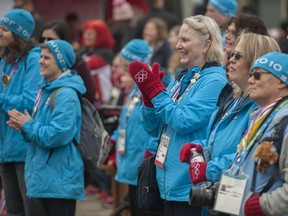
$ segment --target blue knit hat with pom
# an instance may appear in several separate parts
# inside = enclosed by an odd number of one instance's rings
[[[271,73],[282,81],[287,85],[288,85],[288,54],[281,53],[277,52],[272,52],[262,56],[255,61],[252,67],[252,70],[256,68],[261,68]]]
[[[145,63],[149,63],[148,58],[149,54],[152,52],[149,47],[148,43],[144,40],[138,39],[134,39],[132,40],[126,44],[120,52],[120,56],[127,60],[127,61],[132,62],[137,60]]]
[[[21,38],[26,41],[31,37],[34,31],[35,25],[34,19],[30,12],[27,11],[22,9],[12,9],[12,10],[3,15],[3,16],[0,21],[0,25],[4,26],[5,27]]]
[[[237,11],[238,4],[236,0],[209,0],[208,6],[209,5],[210,5],[214,7],[218,12],[226,16],[231,17],[235,15],[236,15]]]
[[[74,65],[76,59],[74,51],[72,45],[67,42],[63,40],[51,40],[45,43],[48,47],[52,54],[58,66],[63,72],[70,68]]]

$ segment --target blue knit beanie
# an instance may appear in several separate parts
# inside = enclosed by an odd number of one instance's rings
[[[271,73],[282,81],[287,85],[288,85],[288,78],[287,80],[288,74],[288,54],[285,54],[277,52],[273,52],[266,54],[259,58],[255,61],[252,67],[252,71],[255,68],[261,68]]]
[[[226,16],[231,17],[237,14],[237,9],[238,5],[237,0],[209,0],[209,2],[208,4],[212,6],[220,13]]]
[[[0,25],[1,25],[5,27],[14,33],[21,38],[26,41],[30,38],[34,31],[35,25],[34,19],[31,14],[31,13],[25,10],[21,9],[13,9],[11,10],[5,14],[3,16],[0,21]]]
[[[54,57],[55,60],[60,69],[64,72],[65,71],[74,65],[76,59],[74,51],[72,45],[67,42],[63,40],[52,40],[45,43],[48,47]]]
[[[148,55],[152,52],[151,51],[148,44],[145,40],[137,39],[133,39],[124,46],[120,52],[120,56],[127,60],[127,61],[132,62],[137,60],[145,63],[149,63],[148,59]]]

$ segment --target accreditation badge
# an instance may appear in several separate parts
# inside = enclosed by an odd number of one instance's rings
[[[156,165],[161,168],[165,167],[164,166],[165,161],[166,159],[168,148],[170,138],[171,137],[166,134],[162,134],[161,137],[159,145],[157,151],[156,155],[155,164]]]
[[[119,155],[123,155],[125,154],[126,138],[126,131],[125,129],[121,129],[120,131],[119,129],[119,134],[117,142],[117,151]]]
[[[237,175],[230,175],[226,172],[225,171],[222,175],[219,187],[217,192],[215,205],[213,210],[217,211],[235,215],[239,215],[244,194],[246,186],[247,180],[247,179],[246,175],[242,174],[235,176]]]

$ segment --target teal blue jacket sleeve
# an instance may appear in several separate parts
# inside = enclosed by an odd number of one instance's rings
[[[183,135],[187,133],[191,133],[207,125],[210,118],[211,114],[215,108],[216,99],[217,99],[220,92],[223,87],[224,83],[219,83],[219,80],[211,78],[210,79],[206,79],[198,89],[194,89],[193,100],[187,101],[185,105],[181,106],[174,102],[172,100],[168,93],[163,91],[157,95],[152,99],[153,104],[155,108],[155,113],[167,124],[176,132]]]

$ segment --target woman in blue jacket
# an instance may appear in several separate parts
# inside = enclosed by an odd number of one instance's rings
[[[231,55],[229,62],[230,62],[228,74],[234,89],[234,97],[223,106],[223,109],[217,109],[212,115],[208,128],[207,139],[200,141],[195,140],[191,143],[186,143],[182,148],[180,152],[180,160],[183,162],[190,162],[191,152],[191,148],[195,148],[199,144],[203,146],[205,150],[204,152],[205,158],[207,162],[194,162],[189,167],[189,171],[192,183],[197,184],[204,181],[214,182],[219,181],[222,171],[227,169],[231,164],[234,157],[235,157],[237,146],[248,127],[248,123],[250,111],[258,105],[250,99],[249,92],[248,75],[253,62],[259,57],[268,52],[279,51],[279,47],[276,41],[272,38],[267,36],[251,33],[244,34],[241,34],[237,40],[235,48]]]
[[[226,83],[226,77],[223,68],[219,65],[223,55],[223,49],[221,43],[221,35],[218,26],[212,18],[199,15],[186,18],[183,22],[178,36],[179,40],[176,47],[179,52],[182,64],[186,68],[177,72],[175,78],[166,89],[161,83],[159,76],[159,65],[153,63],[152,70],[146,65],[139,62],[134,62],[130,64],[129,71],[142,93],[144,105],[142,111],[144,127],[152,135],[161,137],[161,141],[158,148],[155,162],[157,165],[157,180],[160,191],[161,197],[164,201],[164,215],[169,216],[201,215],[201,208],[188,205],[189,195],[189,191],[192,186],[187,169],[187,165],[179,162],[179,152],[183,144],[189,140],[200,139],[205,139],[208,122],[213,111],[216,107],[216,102],[220,92]]]
[[[40,48],[35,45],[30,39],[35,27],[34,19],[30,13],[21,9],[13,9],[5,14],[0,20],[0,43],[1,55],[0,69],[1,73],[0,80],[0,148],[1,178],[6,199],[6,207],[8,215],[42,215],[36,200],[31,200],[26,197],[26,188],[24,180],[24,165],[27,149],[27,140],[24,139],[19,132],[12,129],[5,123],[9,119],[7,112],[12,109],[17,109],[23,112],[25,108],[31,114],[37,92],[37,84],[41,78],[39,71],[41,70],[38,62],[40,58]]]
[[[76,203],[76,199],[84,200],[84,186],[83,163],[80,155],[72,141],[74,137],[79,142],[80,138],[81,116],[81,109],[78,95],[82,95],[86,90],[82,80],[74,71],[68,70],[75,62],[75,55],[73,51],[73,47],[65,41],[61,40],[52,40],[45,43],[42,47],[40,63],[41,67],[41,74],[44,78],[40,84],[32,116],[26,111],[23,113],[15,109],[8,112],[10,117],[8,124],[17,129],[21,129],[22,136],[29,142],[25,167],[25,180],[27,188],[27,195],[31,198],[39,198],[44,208],[45,215],[54,216],[70,216],[75,215]],[[59,88],[55,97],[53,111],[50,106],[51,93]]]
[[[157,138],[151,137],[144,129],[140,119],[141,93],[128,72],[128,67],[129,63],[138,60],[138,61],[148,63],[148,56],[151,52],[146,41],[138,39],[133,39],[124,46],[120,53],[121,62],[123,67],[127,74],[122,78],[127,84],[129,79],[133,84],[128,94],[127,99],[123,107],[121,112],[119,125],[117,129],[112,135],[112,139],[116,141],[116,150],[117,172],[115,178],[119,183],[125,183],[129,185],[129,195],[131,206],[131,216],[141,215],[141,214],[137,206],[136,188],[137,182],[137,176],[138,168],[147,153],[156,152]]]
[[[246,184],[243,188],[243,194],[242,203],[239,199],[238,205],[242,204],[239,215],[252,216],[281,216],[288,215],[288,182],[288,166],[287,147],[288,133],[287,124],[288,102],[288,84],[287,80],[288,74],[288,55],[277,52],[271,52],[262,56],[255,61],[251,69],[249,81],[250,95],[251,99],[260,104],[256,109],[252,110],[249,121],[249,127],[242,139],[237,149],[237,154],[230,169],[227,171],[230,176],[237,178],[245,176]]]

